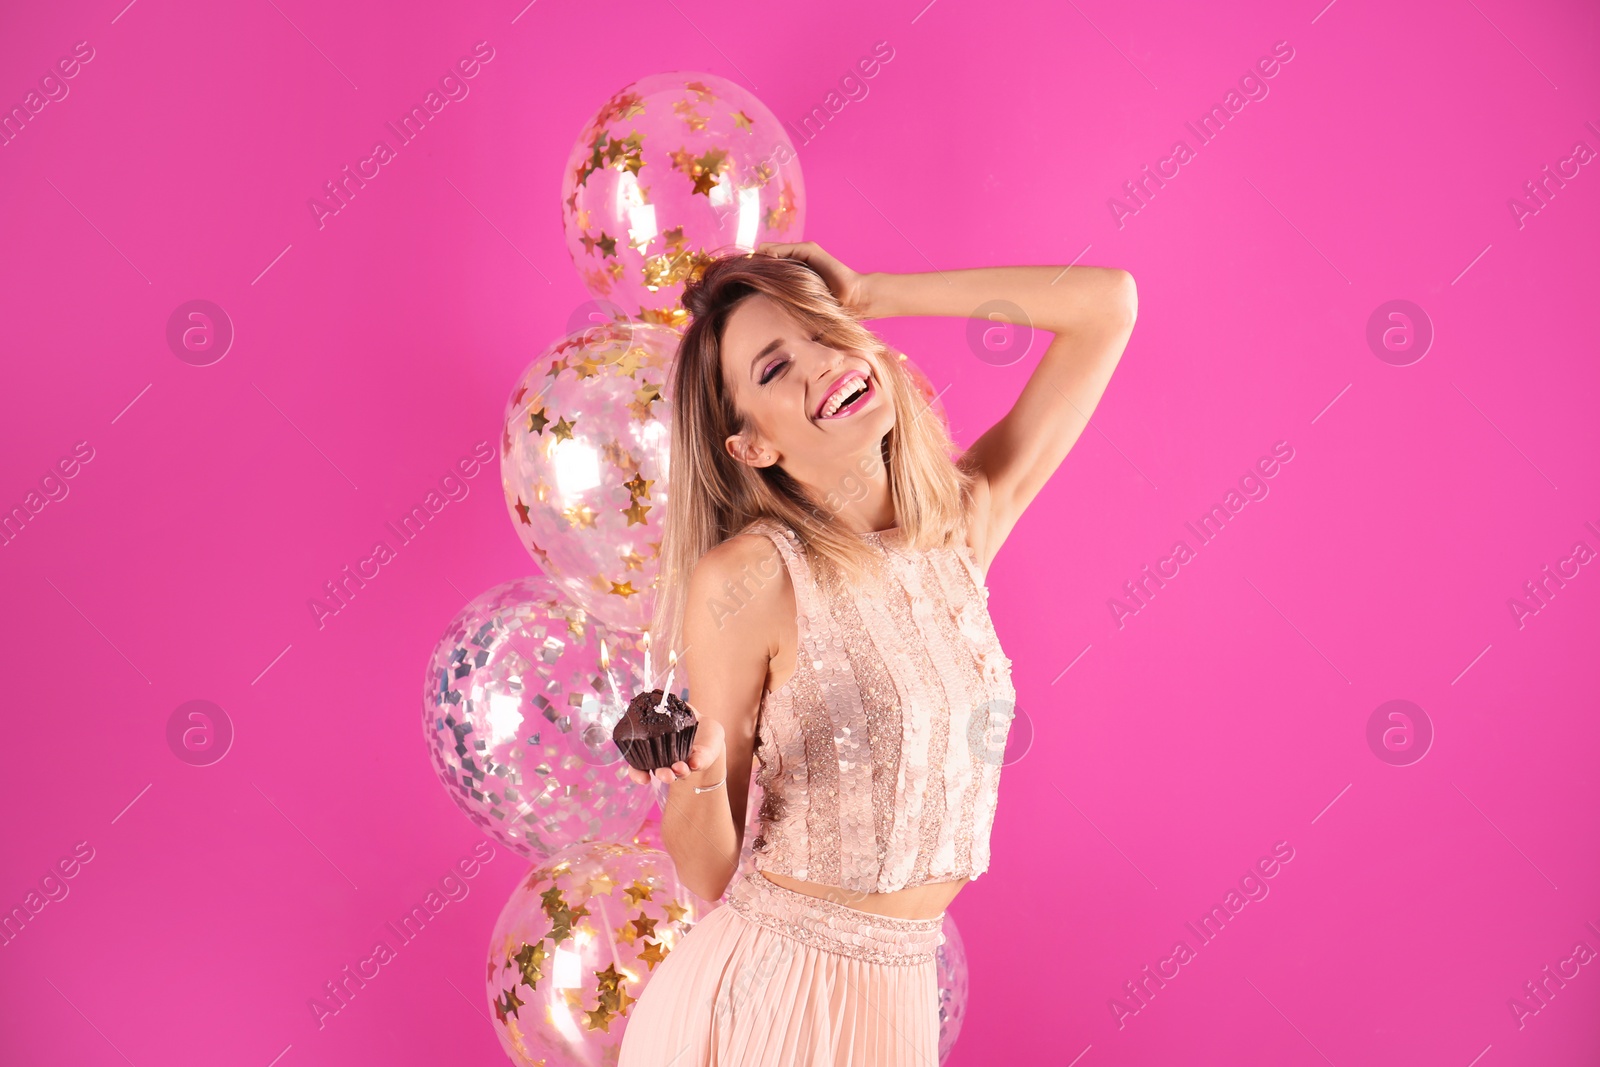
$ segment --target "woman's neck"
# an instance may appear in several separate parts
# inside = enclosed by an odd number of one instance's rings
[[[825,471],[807,471],[809,477],[801,478],[813,499],[820,501],[837,522],[858,533],[884,532],[898,528],[898,520],[887,468],[882,459],[882,442],[872,444],[870,450],[843,462],[842,469],[833,465],[839,460],[830,459]]]
[[[834,511],[834,518],[852,531],[859,533],[881,532],[898,528],[897,513],[886,477],[882,477],[881,483],[869,482],[865,484],[865,493],[861,495],[861,483],[856,483],[857,489],[848,502]],[[844,494],[841,489],[820,493],[819,498],[826,504]],[[861,499],[852,499],[859,494]]]

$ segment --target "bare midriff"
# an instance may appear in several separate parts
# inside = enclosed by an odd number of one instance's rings
[[[866,893],[797,879],[773,872],[759,871],[760,875],[782,887],[874,914],[897,918],[919,919],[936,918],[943,913],[969,879],[930,883],[885,893]]]

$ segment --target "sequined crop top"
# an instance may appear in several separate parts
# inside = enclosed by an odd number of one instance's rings
[[[882,587],[823,589],[792,529],[763,517],[742,530],[771,538],[788,568],[796,593],[798,642],[794,675],[760,700],[755,752],[761,790],[760,833],[752,845],[755,868],[858,892],[883,893],[923,884],[975,877],[986,870],[1005,742],[1016,707],[1010,661],[1002,651],[986,605],[988,592],[976,558],[965,542],[921,552],[904,548],[898,528],[859,535],[885,556],[889,579]]]

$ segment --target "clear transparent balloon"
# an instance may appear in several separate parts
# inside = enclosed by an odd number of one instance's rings
[[[551,345],[530,363],[510,393],[504,412],[501,457],[502,484],[513,528],[542,571],[577,605],[607,626],[641,632],[650,627],[668,489],[670,430],[666,375],[680,339],[676,331],[656,325],[608,323],[584,328]]]
[[[718,253],[752,251],[763,242],[794,243],[803,239],[806,195],[797,153],[783,123],[751,92],[714,74],[682,71],[649,75],[617,91],[586,124],[569,155],[560,192],[563,223],[569,254],[592,295],[614,303],[629,319],[681,327],[687,319],[681,301],[683,286]]]
[[[939,1055],[941,1064],[947,1059],[957,1040],[964,1020],[969,990],[967,961],[963,943],[952,915],[947,910],[943,922],[944,943],[936,950],[940,1034],[939,1039]]]
[[[628,838],[638,827],[653,797],[649,789],[633,784],[610,734],[632,692],[641,687],[639,637],[599,625],[541,574],[497,585],[465,606],[448,625],[430,657],[425,680],[423,724],[433,767],[452,799],[487,835],[527,858],[541,858],[578,842]],[[599,667],[600,640],[605,640],[611,668],[609,675]]]
[[[501,1046],[514,1063],[524,1066],[614,1064],[631,1009],[662,962],[709,909],[678,881],[671,859],[663,852],[627,843],[593,843],[564,850],[533,869],[513,891],[491,933],[486,973],[486,993]]]

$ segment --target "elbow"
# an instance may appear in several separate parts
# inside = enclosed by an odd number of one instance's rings
[[[679,871],[679,879],[685,887],[703,900],[714,903],[721,898],[731,881],[731,875],[726,877],[708,877],[703,874],[691,875],[687,872]]]
[[[1137,288],[1133,275],[1125,270],[1118,270],[1116,293],[1114,299],[1114,305],[1119,324],[1126,329],[1131,330],[1137,319],[1138,301]]]
[[[1118,268],[1096,268],[1093,285],[1078,297],[1079,306],[1071,323],[1065,323],[1057,329],[1083,330],[1099,335],[1120,334],[1126,337],[1132,330],[1137,317],[1138,302],[1137,289],[1133,275],[1126,270]]]

